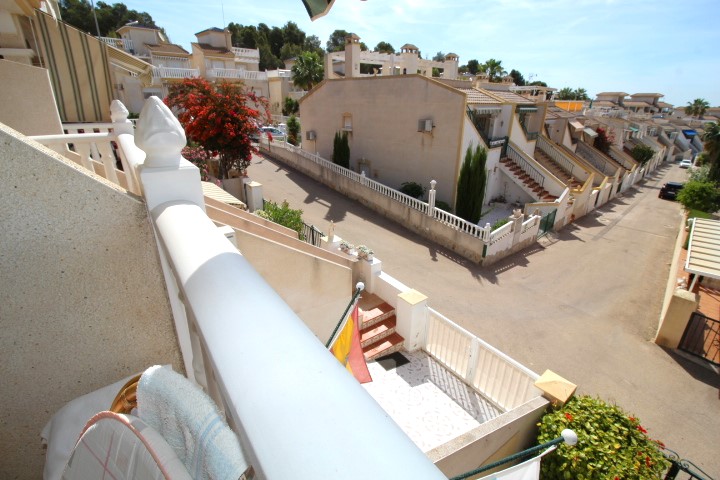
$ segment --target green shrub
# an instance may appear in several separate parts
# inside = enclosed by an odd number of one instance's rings
[[[487,178],[487,173],[485,169],[487,158],[487,151],[478,145],[473,152],[472,145],[467,148],[464,160],[459,173],[457,188],[457,196],[455,206],[456,215],[472,223],[477,223],[481,216]]]
[[[290,97],[286,97],[284,100],[284,104],[282,110],[282,114],[285,116],[289,116],[298,113],[299,109],[299,102]]]
[[[452,209],[450,205],[448,203],[441,200],[436,200],[435,203],[435,207],[444,211],[452,213]]]
[[[650,147],[644,144],[638,144],[631,150],[631,155],[641,166],[643,165],[652,158],[654,154],[654,150]]]
[[[333,163],[337,164],[345,168],[350,168],[350,153],[348,135],[346,131],[341,132],[336,132],[333,143],[333,148],[332,159]]]
[[[511,221],[507,218],[497,220],[492,226],[490,231],[494,231],[500,228]]]
[[[258,216],[266,219],[291,229],[297,231],[300,239],[303,239],[303,229],[302,210],[298,209],[290,209],[288,201],[283,201],[281,205],[279,205],[274,202],[269,201],[264,203],[264,210],[258,210],[253,213]]]
[[[417,199],[421,199],[425,192],[425,188],[421,185],[415,182],[403,182],[399,190],[400,192]]]
[[[710,181],[697,181],[691,180],[677,193],[677,200],[688,210],[699,210],[711,213],[717,211],[720,207],[720,193],[714,182]]]
[[[560,436],[561,431],[567,428],[575,431],[578,437],[577,445],[560,444],[556,450],[543,458],[540,477],[546,480],[565,480],[569,479],[588,480],[643,480],[660,477],[669,464],[658,448],[662,443],[649,438],[646,431],[637,418],[629,415],[617,406],[608,404],[600,399],[587,396],[575,396],[565,406],[555,409],[543,416],[537,442],[544,443]]]

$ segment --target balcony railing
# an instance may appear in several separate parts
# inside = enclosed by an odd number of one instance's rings
[[[199,77],[199,69],[185,68],[163,67],[154,67],[152,75],[154,79],[182,79],[195,78]]]
[[[379,470],[390,478],[446,478],[387,415],[255,270],[204,212],[199,170],[180,156],[185,139],[181,128],[165,105],[152,96],[142,110],[135,139],[131,134],[119,134],[119,143],[131,160],[131,169],[142,165],[139,175],[145,200],[158,236],[162,266],[188,377],[200,384],[216,402],[237,434],[258,478],[277,479],[299,479],[336,478],[339,471],[345,479],[372,478]],[[337,431],[339,418],[343,429],[353,433],[338,442]],[[294,362],[277,362],[280,353]],[[239,292],[235,286],[241,283],[246,286]]]
[[[508,145],[507,151],[507,155],[515,164],[519,166],[521,170],[537,183],[540,187],[544,187],[545,177],[540,171],[533,166],[521,149],[512,147],[514,145]]]
[[[131,53],[134,51],[133,43],[131,39],[127,39],[106,37],[99,37],[102,41],[111,46]]]
[[[429,315],[424,349],[447,368],[464,380],[478,392],[491,401],[505,413],[543,394],[534,384],[539,376],[503,353],[454,323],[435,310],[428,308]]]
[[[232,47],[232,51],[237,61],[249,63],[258,63],[260,58],[259,50],[255,49],[251,49],[235,47]]]

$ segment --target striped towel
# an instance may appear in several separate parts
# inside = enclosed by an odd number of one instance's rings
[[[162,435],[183,463],[190,474],[195,480],[212,480],[229,479],[236,480],[241,477],[248,467],[236,436],[221,417],[214,402],[198,387],[181,375],[168,368],[154,366],[143,372],[137,390],[138,416]]]

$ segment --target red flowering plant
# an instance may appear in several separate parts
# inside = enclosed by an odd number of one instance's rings
[[[251,135],[257,132],[257,125],[270,121],[269,104],[266,98],[257,96],[253,91],[249,91],[240,83],[211,83],[201,78],[192,78],[171,86],[165,103],[175,110],[189,140],[198,144],[212,157],[217,156],[219,161],[219,179],[229,178],[230,171],[234,169],[243,175],[249,165],[253,154],[258,152],[250,140]]]
[[[561,444],[556,450],[543,458],[541,469],[541,478],[545,480],[566,479],[604,480],[608,479],[641,480],[660,478],[669,464],[660,450],[664,445],[648,436],[647,431],[636,417],[628,415],[619,407],[590,396],[575,396],[562,407],[552,409],[544,415],[539,426],[538,443],[543,443],[558,437],[563,429],[573,429],[579,438],[576,446]]]

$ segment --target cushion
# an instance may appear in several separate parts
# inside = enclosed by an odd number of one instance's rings
[[[63,480],[103,478],[157,480],[192,480],[181,461],[160,434],[137,417],[105,411],[94,416],[87,424],[70,457],[62,475]]]
[[[43,477],[46,480],[60,480],[63,470],[88,420],[98,413],[108,409],[121,388],[133,376],[130,376],[115,383],[72,400],[56,412],[44,428],[41,434],[43,442],[47,445],[46,458]]]

